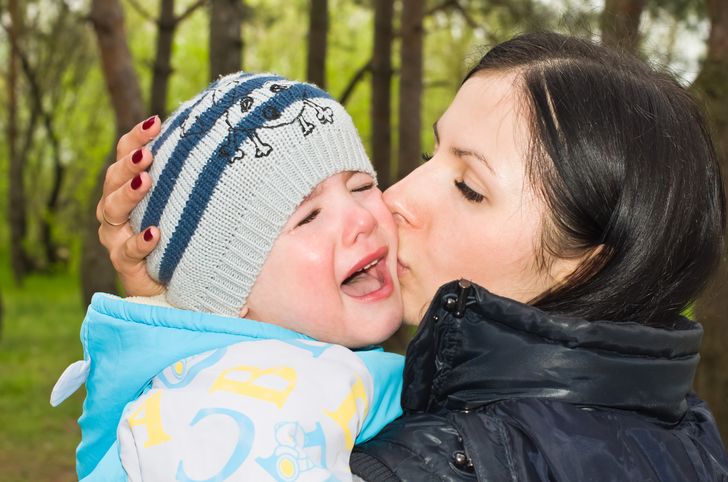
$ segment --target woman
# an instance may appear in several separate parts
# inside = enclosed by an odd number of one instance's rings
[[[431,159],[385,193],[385,199],[400,228],[399,273],[407,322],[422,323],[408,349],[402,403],[406,414],[352,454],[352,471],[366,480],[725,480],[728,476],[728,458],[709,410],[691,391],[702,329],[679,314],[699,293],[723,253],[724,196],[715,153],[701,113],[684,89],[639,61],[580,39],[545,33],[520,36],[493,48],[467,76],[450,107],[435,124],[436,147]],[[152,249],[156,239],[131,238],[123,220],[149,187],[145,175],[133,190],[128,181],[151,161],[148,153],[131,154],[159,129],[155,118],[148,129],[136,128],[119,142],[119,162],[107,173],[107,195],[99,202],[100,235],[125,283],[136,292],[150,293],[154,288],[144,274],[143,257]]]

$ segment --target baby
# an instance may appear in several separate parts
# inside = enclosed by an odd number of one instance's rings
[[[367,440],[400,414],[402,357],[369,347],[388,338],[400,324],[402,309],[396,273],[396,228],[374,179],[374,172],[352,122],[343,107],[317,87],[271,75],[238,73],[219,79],[171,115],[150,147],[156,159],[149,172],[155,186],[131,215],[131,226],[138,232],[152,225],[161,227],[160,246],[147,258],[148,271],[168,289],[164,297],[123,299],[103,294],[95,295],[81,330],[85,360],[68,367],[54,389],[52,404],[58,404],[85,382],[87,394],[81,419],[82,441],[76,454],[79,480],[351,480],[347,462],[353,443]]]

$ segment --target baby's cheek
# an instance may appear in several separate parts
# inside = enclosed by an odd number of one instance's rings
[[[297,284],[299,290],[305,291],[302,295],[306,296],[305,300],[313,297],[323,303],[334,303],[338,298],[338,285],[335,273],[335,263],[333,249],[323,249],[319,246],[311,246],[307,249],[300,250],[297,261],[289,267],[290,276],[296,280],[300,280]]]

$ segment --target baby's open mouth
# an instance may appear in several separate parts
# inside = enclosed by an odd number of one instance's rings
[[[355,272],[344,280],[341,286],[342,291],[349,296],[358,297],[362,297],[379,290],[386,285],[388,276],[386,268],[386,261],[382,258],[373,261],[359,270]]]

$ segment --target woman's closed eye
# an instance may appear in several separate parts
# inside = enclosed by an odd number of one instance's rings
[[[319,209],[314,209],[313,211],[308,214],[305,218],[298,223],[297,222],[296,227],[298,227],[302,226],[311,222],[317,217],[321,210]]]
[[[485,199],[484,195],[474,190],[469,186],[462,180],[455,180],[454,183],[456,187],[460,192],[465,199],[471,202],[476,203],[481,203]]]

